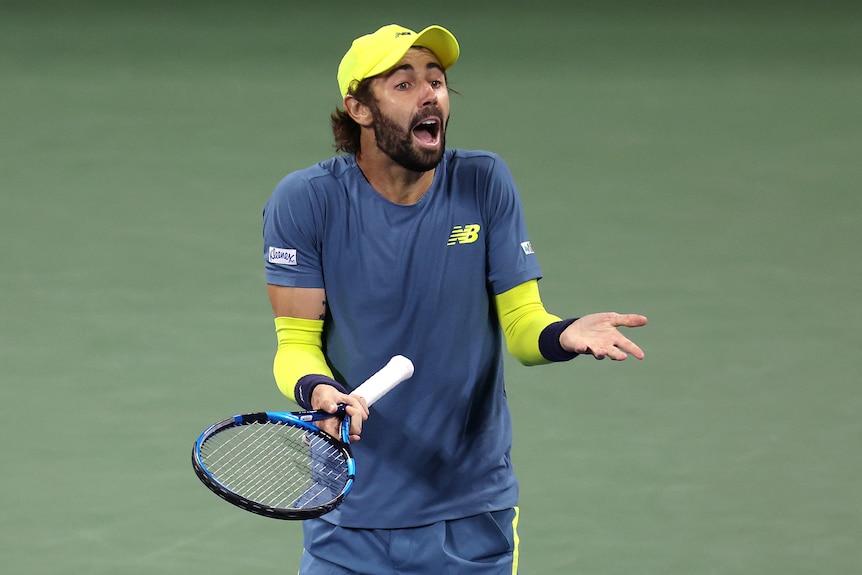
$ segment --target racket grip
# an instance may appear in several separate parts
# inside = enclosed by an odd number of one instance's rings
[[[406,357],[401,355],[396,355],[382,368],[355,389],[351,393],[365,398],[366,402],[369,407],[399,384],[412,376],[414,372],[414,367],[412,361]]]

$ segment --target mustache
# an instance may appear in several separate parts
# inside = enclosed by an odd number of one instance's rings
[[[431,105],[418,112],[414,115],[411,126],[415,126],[430,117],[439,117],[443,123],[444,128],[448,122],[448,118],[444,116],[442,111],[437,105]]]

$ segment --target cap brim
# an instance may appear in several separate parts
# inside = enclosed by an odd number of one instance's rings
[[[446,29],[442,27],[434,25],[426,28],[419,33],[416,40],[411,44],[414,46],[422,46],[431,50],[437,57],[444,69],[451,67],[458,59],[460,52],[460,48],[458,43],[454,36]]]

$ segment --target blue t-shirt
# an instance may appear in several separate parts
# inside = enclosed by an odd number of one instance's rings
[[[372,408],[359,442],[352,444],[358,467],[354,488],[341,506],[323,518],[346,527],[377,528],[411,527],[507,508],[517,504],[518,488],[510,460],[511,426],[503,379],[503,339],[492,296],[542,275],[527,235],[519,194],[509,170],[497,155],[480,151],[446,150],[430,188],[415,205],[399,205],[384,198],[370,186],[351,155],[336,157],[283,178],[264,209],[264,239],[267,283],[275,285],[326,289],[327,311],[324,330],[324,352],[336,378],[352,390],[398,353],[409,357],[415,365],[415,375],[379,400]]]

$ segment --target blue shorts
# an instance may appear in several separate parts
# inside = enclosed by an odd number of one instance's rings
[[[516,575],[518,567],[518,537],[517,533],[518,507],[415,528],[393,529],[357,529],[335,526],[322,519],[308,520],[303,523],[304,546],[299,575]]]

